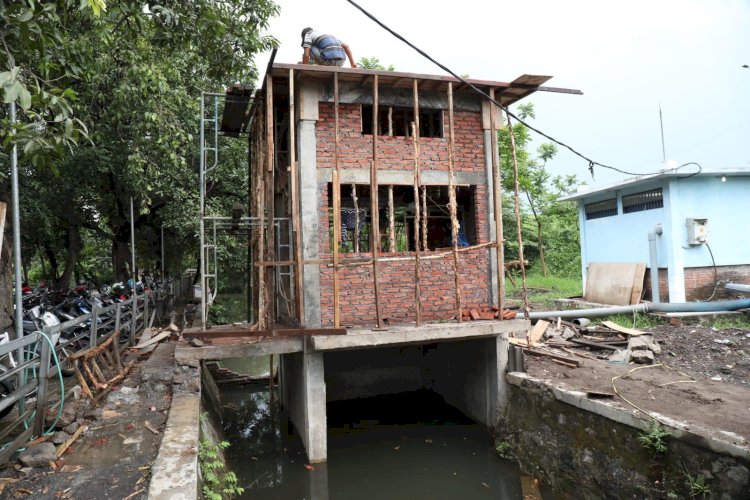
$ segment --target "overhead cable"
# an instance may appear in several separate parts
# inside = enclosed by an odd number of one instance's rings
[[[510,111],[496,100],[492,98],[485,92],[457,74],[389,27],[353,0],[345,0],[381,27],[416,51],[421,55],[479,94],[493,103],[518,122],[545,138],[567,149],[574,154],[588,162],[588,168],[593,178],[594,170],[594,166],[597,166],[624,174],[633,176],[656,175],[664,172],[660,171],[641,173],[631,172],[609,165],[598,162],[581,153],[569,145],[549,135],[528,123]],[[698,163],[690,162],[681,165],[673,169],[675,171],[690,165],[694,165],[698,168],[696,171],[684,176],[684,178],[691,177],[700,173],[702,168]]]

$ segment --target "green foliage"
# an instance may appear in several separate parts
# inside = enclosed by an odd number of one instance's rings
[[[704,498],[711,496],[711,491],[710,487],[707,482],[707,478],[703,475],[699,475],[696,477],[691,476],[686,470],[685,474],[687,481],[689,489],[689,494],[691,498],[695,498],[699,497]]]
[[[575,204],[558,200],[574,191],[579,181],[575,176],[551,176],[545,166],[557,153],[557,147],[550,143],[544,143],[537,147],[535,155],[529,152],[531,137],[527,127],[518,123],[513,123],[513,137],[515,142],[520,196],[521,228],[524,245],[524,257],[543,273],[572,278],[581,276],[578,216]],[[516,221],[513,194],[515,190],[514,171],[510,133],[510,129],[506,127],[498,132],[501,174],[505,195],[503,199],[503,229],[506,242],[506,260],[517,260],[519,254]],[[533,103],[518,105],[517,115],[525,120],[536,118]]]
[[[621,314],[608,316],[600,319],[603,321],[611,321],[621,326],[629,328],[642,329],[646,330],[664,324],[664,322],[661,318],[641,313],[635,313],[631,314]]]
[[[720,315],[712,319],[710,326],[717,330],[727,330],[731,329],[746,330],[750,330],[750,317],[744,315]]]
[[[527,288],[529,292],[529,300],[535,305],[544,309],[549,309],[554,308],[554,300],[564,298],[581,296],[582,292],[582,283],[580,279],[563,277],[551,275],[544,276],[537,268],[531,268],[527,276]],[[507,292],[512,298],[520,298],[522,291],[522,284],[520,280],[516,280],[515,285],[506,280]]]
[[[511,445],[507,442],[503,441],[498,444],[495,449],[497,453],[501,458],[506,459],[510,458]]]
[[[164,224],[167,241],[167,262],[179,269],[186,260],[190,267],[197,267],[197,250],[198,181],[197,177],[198,147],[196,139],[200,90],[216,91],[235,81],[252,84],[258,76],[252,56],[277,44],[274,38],[263,34],[278,8],[271,0],[244,0],[176,2],[77,0],[26,0],[0,3],[0,80],[4,102],[15,101],[20,105],[16,127],[10,128],[4,106],[0,111],[0,162],[5,163],[11,144],[19,146],[24,254],[44,258],[47,275],[65,282],[75,273],[115,279],[129,258],[129,200],[134,197],[138,268],[152,270],[160,256],[159,230]],[[208,211],[225,215],[233,202],[247,200],[247,164],[245,140],[222,141],[221,161],[208,192]],[[218,256],[222,264],[228,264],[230,252],[224,251]],[[37,273],[39,265],[26,264]]]
[[[363,57],[356,63],[360,68],[373,70],[390,71],[395,71],[395,66],[392,64],[388,65],[387,67],[383,65],[377,57]]]
[[[226,468],[222,452],[230,446],[230,442],[224,441],[215,444],[205,437],[201,437],[199,448],[198,458],[203,484],[202,490],[205,498],[211,500],[219,500],[230,499],[244,492],[244,488],[239,486],[236,474]],[[207,417],[205,412],[200,414],[201,435]]]
[[[648,430],[639,434],[637,438],[642,447],[648,450],[652,457],[654,457],[663,454],[667,451],[666,439],[669,435],[666,429],[657,421],[653,420],[650,424]]]

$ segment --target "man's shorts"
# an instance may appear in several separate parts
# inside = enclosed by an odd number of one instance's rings
[[[310,56],[314,63],[319,65],[334,66],[342,67],[345,63],[345,59],[334,59],[324,60],[321,53],[320,49],[313,45],[310,49]]]

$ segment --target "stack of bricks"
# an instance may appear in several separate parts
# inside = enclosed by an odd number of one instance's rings
[[[490,320],[503,319],[507,320],[516,318],[516,311],[504,309],[501,314],[497,306],[482,306],[480,307],[471,307],[462,309],[462,321],[471,321]]]

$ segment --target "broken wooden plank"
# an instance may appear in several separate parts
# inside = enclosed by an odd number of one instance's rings
[[[78,428],[70,438],[57,448],[55,454],[56,458],[60,458],[65,451],[79,438],[81,434],[85,432],[89,428],[84,425]]]
[[[586,391],[586,395],[588,398],[595,399],[605,399],[614,398],[615,394],[614,393],[598,391],[588,390]]]
[[[618,332],[633,336],[644,335],[642,334],[648,333],[638,330],[621,326],[611,321],[605,321],[601,324],[607,327]]]
[[[149,339],[148,340],[133,347],[130,349],[141,349],[149,346],[155,344],[171,335],[171,331],[165,331],[160,333],[154,337]]]
[[[547,328],[550,324],[550,322],[543,320],[539,320],[530,331],[528,335],[529,340],[533,343],[539,341],[542,337]]]
[[[592,348],[601,349],[606,349],[615,351],[619,349],[617,346],[606,343],[593,342],[591,341],[580,339],[575,338],[571,338],[569,341],[580,345]]]
[[[581,363],[574,359],[552,353],[545,351],[536,350],[528,349],[524,349],[523,353],[537,356],[544,357],[548,357],[554,360],[562,361],[567,363],[574,364],[577,368]]]
[[[569,363],[558,359],[552,358],[551,361],[557,364],[571,368],[577,368],[578,364]]]
[[[524,347],[530,347],[527,339],[518,339],[510,337],[509,336],[508,341],[508,342],[513,345]],[[531,347],[544,347],[545,345],[544,343],[536,342],[531,344]]]

